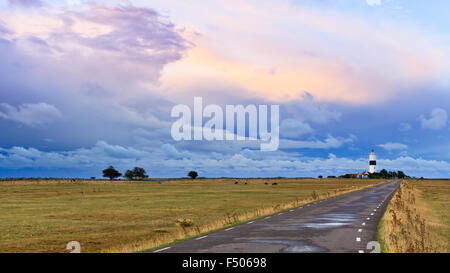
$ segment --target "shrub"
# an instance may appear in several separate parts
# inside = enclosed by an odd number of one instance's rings
[[[193,220],[186,218],[182,218],[184,219],[177,219],[176,221],[176,225],[179,227],[184,228],[193,226],[194,224]]]

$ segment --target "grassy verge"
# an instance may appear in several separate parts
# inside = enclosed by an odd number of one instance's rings
[[[20,181],[0,182],[0,248],[0,252],[66,252],[65,247],[68,241],[80,241],[82,252],[133,252],[151,248],[221,228],[317,200],[374,185],[383,181],[378,180],[328,179],[282,179],[272,180],[262,179],[240,180],[238,185],[232,179],[209,179],[194,181],[130,182],[122,181],[93,181],[79,182],[57,181]],[[271,185],[275,181],[279,185]]]
[[[389,204],[383,217],[379,224],[378,239],[381,245],[382,252],[401,253],[420,253],[449,252],[450,224],[448,217],[450,210],[450,181],[444,180],[404,180]]]

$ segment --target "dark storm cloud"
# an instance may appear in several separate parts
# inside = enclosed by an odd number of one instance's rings
[[[182,52],[188,48],[189,44],[180,34],[173,24],[169,22],[153,9],[147,8],[130,6],[110,7],[95,5],[91,5],[91,8],[86,12],[68,12],[60,16],[67,26],[64,32],[57,32],[52,35],[56,39],[70,40],[91,48],[113,52],[117,53],[130,60],[138,62],[148,62],[154,65],[158,64],[162,65],[174,61],[179,60],[182,56]],[[70,30],[75,20],[82,20],[102,25],[111,28],[109,32],[92,37],[88,37],[82,36]]]

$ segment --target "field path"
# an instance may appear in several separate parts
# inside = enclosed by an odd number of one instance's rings
[[[228,228],[152,251],[158,253],[261,253],[292,252],[296,253],[313,252],[369,252],[366,245],[371,241],[376,241],[377,226],[389,201],[402,180],[397,180],[354,192],[331,198],[259,219],[241,224]]]

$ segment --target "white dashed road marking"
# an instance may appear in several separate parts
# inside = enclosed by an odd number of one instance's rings
[[[360,237],[356,237],[356,241],[359,242],[361,241],[361,238]]]
[[[234,229],[234,227],[232,227],[230,228],[224,230],[227,231]]]
[[[194,240],[200,240],[205,238],[208,237],[207,235],[205,236],[199,237]]]
[[[364,250],[359,250],[358,253],[364,253]]]
[[[246,224],[251,224],[255,222],[253,221],[249,222]]]
[[[366,223],[364,222],[362,224],[364,227]]]
[[[362,229],[358,229],[358,232],[362,232]]]
[[[170,247],[166,247],[158,250],[153,251],[153,253],[155,253],[160,252],[165,250],[170,249]]]

